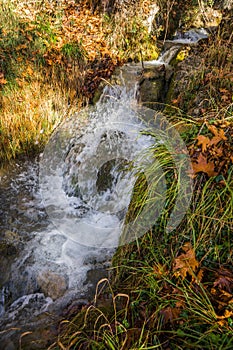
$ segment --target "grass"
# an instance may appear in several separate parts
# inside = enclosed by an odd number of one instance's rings
[[[165,230],[168,219],[173,208],[173,202],[177,197],[177,187],[184,184],[179,182],[179,176],[170,176],[175,173],[179,174],[180,168],[171,159],[171,154],[163,147],[154,146],[146,152],[157,157],[156,166],[143,169],[146,174],[148,170],[157,177],[159,167],[167,185],[166,196],[170,204],[165,207],[156,223],[143,234],[134,234],[138,237],[135,241],[118,248],[113,260],[111,282],[105,279],[98,282],[95,299],[89,307],[85,308],[71,320],[66,320],[57,343],[52,345],[50,349],[155,349],[232,349],[233,321],[232,292],[233,280],[232,257],[233,245],[231,235],[233,227],[232,215],[233,211],[233,165],[229,169],[228,174],[219,180],[217,176],[208,178],[204,173],[197,174],[194,180],[193,193],[191,204],[181,222],[172,230]],[[127,220],[136,220],[142,207],[148,204],[148,181],[145,185],[145,178],[140,175],[140,180],[132,198]],[[204,127],[200,121],[188,123],[182,117],[178,125],[187,125],[183,135],[187,138],[187,128],[195,124],[197,133]]]
[[[157,50],[153,40],[147,33],[142,21],[145,16],[138,6],[146,1],[142,0],[135,10],[133,6],[123,12],[109,15],[92,11],[90,2],[83,0],[81,6],[79,2],[55,1],[35,1],[3,0],[0,4],[0,20],[2,24],[0,31],[0,102],[1,122],[0,157],[1,161],[9,160],[23,154],[42,149],[52,131],[67,113],[64,111],[77,109],[91,101],[102,78],[109,78],[115,66],[130,59],[138,60],[157,56]],[[48,93],[48,101],[45,100]]]
[[[15,157],[20,154],[27,154],[40,151],[49,137],[54,128],[56,128],[61,121],[69,112],[67,97],[64,93],[53,85],[48,84],[43,84],[38,76],[38,80],[34,79],[31,83],[24,82],[21,88],[15,87],[5,88],[4,93],[1,97],[1,106],[2,106],[0,131],[1,133],[1,139],[0,158],[3,159]]]
[[[168,104],[174,102],[175,106],[179,107],[184,113],[197,117],[217,119],[225,118],[225,113],[232,116],[232,78],[231,74],[233,66],[232,49],[232,12],[226,13],[224,18],[216,33],[209,38],[207,43],[203,41],[198,48],[192,48],[191,53],[185,63],[185,70],[176,81],[170,92],[170,98]],[[195,65],[193,64],[194,56],[196,61]]]

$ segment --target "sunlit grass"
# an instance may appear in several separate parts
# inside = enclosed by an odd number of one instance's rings
[[[0,158],[8,160],[20,154],[27,154],[31,152],[41,150],[51,134],[51,133],[59,124],[72,111],[72,107],[68,105],[68,98],[67,94],[54,84],[43,83],[41,79],[34,79],[31,83],[24,82],[20,89],[16,86],[9,87],[5,88],[4,93],[1,97],[1,119],[0,130],[1,134],[0,145]]]

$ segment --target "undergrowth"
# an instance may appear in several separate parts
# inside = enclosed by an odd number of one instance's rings
[[[89,0],[77,1],[66,0],[56,1],[35,1],[3,0],[0,4],[0,110],[1,114],[0,135],[0,160],[7,160],[34,150],[42,149],[52,131],[64,117],[91,101],[102,79],[110,78],[114,67],[130,59],[137,60],[157,57],[157,51],[154,41],[147,32],[146,28],[143,23],[143,11],[139,12],[140,6],[127,8],[110,13],[99,11]],[[49,101],[46,101],[46,95],[49,91]],[[52,106],[60,104],[59,108]]]

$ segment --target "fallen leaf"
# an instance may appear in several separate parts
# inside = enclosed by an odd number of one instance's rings
[[[215,167],[213,162],[207,161],[207,157],[200,153],[198,157],[196,162],[192,162],[192,165],[194,174],[199,173],[197,172],[202,172],[206,173],[209,177],[215,176],[218,174],[214,169]]]
[[[174,274],[177,278],[178,277],[180,276],[183,280],[187,275],[188,274],[192,276],[194,272],[195,272],[199,265],[198,261],[196,260],[195,253],[190,243],[186,243],[182,248],[185,253],[183,253],[176,258],[174,259],[173,268]]]
[[[233,275],[231,271],[222,268],[217,271],[216,276],[217,277],[213,285],[215,288],[217,287],[221,289],[225,290],[230,293],[232,292],[233,288]]]
[[[157,278],[160,278],[164,276],[165,273],[166,275],[167,271],[166,266],[164,265],[158,264],[153,267],[153,271]]]
[[[223,88],[219,88],[219,91],[222,93],[229,93],[229,91],[227,89]]]
[[[233,315],[233,311],[228,310],[226,309],[223,316],[217,316],[218,319],[223,319],[231,317]]]
[[[168,306],[161,310],[160,313],[163,317],[164,323],[169,323],[167,322],[173,323],[179,317],[180,313],[180,309],[175,307]]]
[[[202,148],[202,152],[205,152],[206,151],[208,146],[210,143],[210,139],[207,137],[203,135],[199,135],[197,136],[198,144],[197,142],[198,147],[200,144]]]
[[[227,136],[226,138],[224,130],[220,128],[219,130],[216,126],[207,124],[207,126],[209,130],[213,135],[218,137],[222,139],[220,140],[227,140]]]
[[[4,85],[7,84],[7,80],[4,78],[0,78],[0,85]]]

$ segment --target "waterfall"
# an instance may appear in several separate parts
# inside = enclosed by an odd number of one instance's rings
[[[7,281],[0,294],[0,331],[7,328],[25,326],[27,330],[40,322],[34,318],[45,312],[57,314],[75,300],[92,298],[95,281],[89,279],[88,274],[94,271],[96,279],[109,267],[111,258],[119,244],[124,244],[135,240],[135,232],[140,231],[142,235],[150,228],[155,219],[155,214],[164,206],[166,185],[162,180],[155,192],[162,201],[151,205],[151,211],[139,215],[137,226],[130,222],[127,227],[131,236],[122,241],[121,234],[126,225],[125,218],[138,172],[152,160],[146,151],[156,142],[149,132],[143,133],[155,118],[155,111],[138,105],[137,100],[138,77],[142,69],[141,64],[130,64],[118,69],[114,83],[106,86],[100,99],[96,106],[89,106],[64,121],[52,136],[38,162],[16,163],[9,177],[9,171],[2,178],[1,190],[8,195],[1,197],[3,206],[0,210],[7,212],[4,223],[4,232],[8,229],[8,222],[12,223],[12,234],[18,231],[16,252]],[[157,61],[147,62],[151,65],[170,62],[171,57],[177,49],[177,45],[168,52],[164,52]],[[178,134],[171,134],[166,138],[175,141],[174,149],[183,147]],[[182,217],[183,212],[179,212],[182,202],[178,200],[179,205],[170,220]],[[165,124],[158,121],[155,131]],[[12,197],[18,199],[12,204]],[[148,182],[154,181],[148,177]],[[39,321],[43,323],[43,316]],[[157,178],[162,178],[160,173]],[[6,288],[9,293],[5,294]]]

